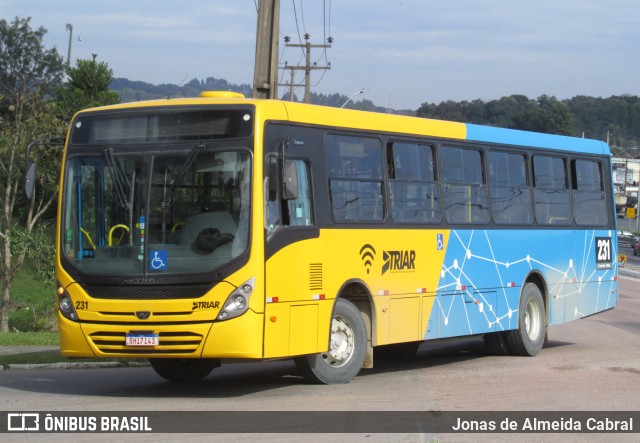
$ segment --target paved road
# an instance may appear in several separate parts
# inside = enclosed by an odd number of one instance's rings
[[[294,364],[285,361],[231,364],[215,370],[204,382],[193,384],[173,384],[165,382],[148,367],[71,370],[0,370],[0,409],[12,411],[302,411],[640,411],[640,280],[621,277],[621,295],[618,309],[585,319],[550,328],[550,342],[536,358],[488,356],[481,340],[473,338],[453,342],[425,344],[413,360],[388,359],[376,361],[376,368],[364,372],[347,385],[321,386],[307,384],[297,373]],[[444,434],[430,435],[408,434],[360,434],[323,435],[304,438],[323,442],[329,437],[336,441],[530,441],[532,436],[520,434]],[[537,434],[537,441],[639,441],[640,435]],[[301,435],[235,435],[226,437],[245,440],[298,441]],[[154,441],[174,440],[176,435],[154,435]],[[191,434],[189,439],[205,441],[209,436]],[[62,434],[45,436],[49,439],[65,441]],[[291,422],[291,429],[296,430],[296,422]],[[124,439],[136,437],[120,434]]]

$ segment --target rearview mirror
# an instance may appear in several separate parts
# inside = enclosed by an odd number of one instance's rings
[[[298,177],[297,173],[296,162],[292,161],[285,161],[283,176],[283,181],[284,187],[283,192],[283,196],[285,200],[293,200],[298,198]]]
[[[27,200],[31,200],[32,199],[35,187],[36,171],[36,164],[32,162],[28,162],[26,169],[25,176],[24,195]]]

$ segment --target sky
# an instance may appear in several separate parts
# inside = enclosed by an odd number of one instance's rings
[[[364,93],[355,95],[353,100],[368,99],[378,106],[417,110],[422,104],[481,99],[487,101],[514,94],[535,98],[545,94],[564,99],[580,95],[599,97],[627,94],[640,95],[640,0],[281,0],[280,35],[280,65],[302,65],[304,60],[301,48],[284,46],[284,36],[291,36],[291,43],[302,43],[307,32],[313,45],[322,45],[332,36],[331,49],[312,48],[310,59],[319,66],[332,65],[330,70],[313,70],[311,76],[312,92],[352,96],[364,88]],[[70,35],[66,25],[72,24],[71,65],[78,59],[91,59],[93,52],[114,71],[114,76],[156,84],[166,83],[181,84],[195,78],[213,77],[235,83],[253,84],[258,0],[0,0],[0,18],[10,21],[15,17],[31,17],[32,30],[42,26],[47,29],[43,44],[48,48],[55,46],[66,61]],[[281,83],[290,82],[289,71],[280,71]],[[297,83],[303,83],[302,72],[298,71]],[[295,92],[300,98],[305,94],[302,87]]]

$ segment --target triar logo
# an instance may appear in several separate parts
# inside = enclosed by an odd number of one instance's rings
[[[399,250],[397,251],[383,251],[383,256],[384,264],[382,268],[382,276],[388,271],[406,271],[415,270],[415,264],[416,252],[413,250]]]
[[[361,258],[366,269],[367,274],[370,274],[370,269],[373,264],[375,257],[376,252],[372,245],[366,244],[361,247],[360,254]]]

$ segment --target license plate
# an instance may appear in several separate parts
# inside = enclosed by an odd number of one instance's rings
[[[159,346],[159,338],[157,334],[126,334],[126,346]]]

